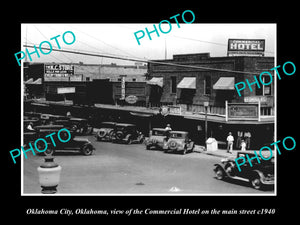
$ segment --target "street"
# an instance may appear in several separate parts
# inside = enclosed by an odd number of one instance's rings
[[[120,194],[158,194],[162,195],[177,194],[249,194],[271,194],[273,191],[262,191],[253,189],[246,181],[220,181],[215,178],[213,169],[215,163],[219,163],[222,158],[197,152],[189,153],[185,155],[166,153],[156,150],[146,150],[144,144],[132,144],[130,145],[96,141],[94,136],[86,136],[92,143],[96,149],[92,156],[85,156],[76,151],[59,151],[55,153],[55,162],[59,164],[62,168],[61,176],[57,194]],[[37,167],[43,163],[43,156],[36,156],[29,154],[30,155],[27,159],[23,158],[24,174],[23,178],[24,182],[23,186],[24,194],[40,194],[41,189],[38,180]]]

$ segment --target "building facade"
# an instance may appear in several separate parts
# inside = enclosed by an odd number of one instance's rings
[[[209,53],[202,53],[198,54],[190,54],[174,55],[172,60],[155,60],[156,63],[148,63],[148,71],[150,78],[150,82],[153,79],[160,80],[162,86],[151,82],[150,95],[149,100],[151,105],[159,102],[170,105],[179,104],[185,109],[189,111],[196,111],[202,109],[205,102],[209,102],[209,108],[212,112],[220,114],[225,114],[225,103],[235,103],[260,102],[261,106],[262,115],[274,115],[274,85],[263,86],[259,88],[255,85],[252,85],[252,93],[249,88],[244,88],[240,97],[235,89],[234,84],[240,82],[244,82],[247,78],[251,84],[254,80],[254,74],[259,74],[274,67],[274,57],[257,57],[253,56],[249,57],[245,56],[233,57],[210,57]],[[191,67],[186,67],[176,66],[177,63]],[[269,77],[263,77],[267,83]],[[232,71],[241,71],[241,73],[237,72],[229,72]],[[248,75],[242,72],[250,72]]]
[[[38,83],[40,90],[39,95],[34,97],[45,97],[46,100],[61,101],[65,99],[72,100],[76,104],[92,104],[96,103],[111,104],[127,104],[126,99],[127,96],[135,96],[136,100],[136,104],[146,104],[146,80],[147,66],[139,64],[133,65],[121,65],[111,64],[107,65],[75,63],[63,63],[59,64],[55,63],[26,63],[26,67],[24,70],[24,78],[26,89],[30,94],[27,96],[32,96],[36,95],[37,85],[33,85]]]

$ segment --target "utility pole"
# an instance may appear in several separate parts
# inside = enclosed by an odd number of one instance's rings
[[[167,58],[167,50],[166,37],[165,40],[165,61]]]

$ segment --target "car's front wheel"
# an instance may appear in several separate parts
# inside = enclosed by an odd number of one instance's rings
[[[221,180],[223,180],[225,177],[225,173],[223,169],[219,166],[218,165],[215,169],[215,173],[216,179]]]
[[[250,182],[251,186],[255,189],[261,189],[263,184],[262,183],[259,175],[257,174],[255,175],[254,175],[250,178]]]
[[[81,150],[84,155],[88,156],[93,154],[93,150],[92,146],[88,145],[84,145],[86,146],[83,146]]]

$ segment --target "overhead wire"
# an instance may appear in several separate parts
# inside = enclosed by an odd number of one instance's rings
[[[102,57],[116,59],[131,61],[149,63],[172,66],[190,68],[195,69],[208,70],[235,73],[257,75],[254,71],[240,71],[224,69],[213,68],[209,67],[197,66],[182,64],[166,62],[161,61],[157,61],[145,59],[133,58],[118,56],[113,56],[102,54],[89,53],[85,52],[66,50],[52,48],[52,52],[53,51],[75,54],[90,56],[97,57]],[[24,47],[33,48],[34,48],[34,46],[28,45],[23,45]],[[50,48],[42,47],[42,49],[49,50],[51,50]]]

